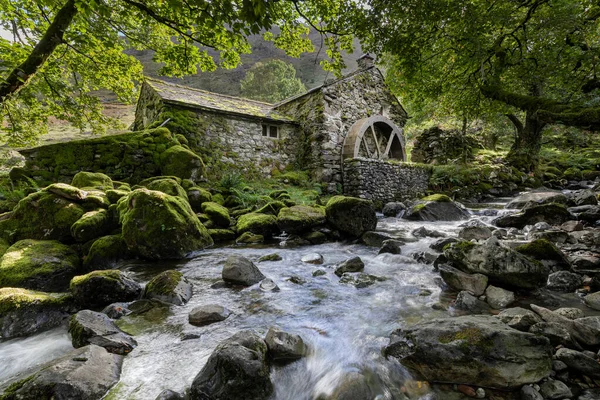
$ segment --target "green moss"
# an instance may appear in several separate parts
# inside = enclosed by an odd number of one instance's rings
[[[108,190],[114,188],[112,179],[108,176],[102,173],[84,172],[83,171],[76,174],[73,178],[71,185],[80,188],[92,188],[100,190]]]
[[[161,154],[160,159],[161,170],[164,175],[173,175],[185,179],[190,179],[195,180],[205,175],[205,166],[201,158],[190,150],[178,145],[171,147]]]
[[[432,194],[421,199],[421,201],[443,202],[452,202],[452,199],[446,195],[442,194]]]
[[[225,200],[222,194],[221,193],[217,193],[212,196],[212,201],[217,203],[221,205],[225,204]]]
[[[144,290],[143,298],[151,298],[154,296],[168,295],[172,293],[179,283],[183,277],[183,274],[181,272],[174,270],[169,270],[161,273],[148,282]]]
[[[547,260],[564,261],[565,258],[557,247],[552,243],[545,239],[536,239],[529,243],[518,246],[515,250],[520,253],[527,256],[531,257],[537,260]]]
[[[204,214],[208,215],[211,220],[217,225],[223,227],[229,227],[230,223],[230,216],[228,211],[225,207],[214,202],[205,202],[201,204],[201,208]]]
[[[112,266],[119,260],[128,258],[130,255],[126,245],[121,235],[110,235],[99,238],[92,244],[88,253],[84,259],[83,264],[85,270],[110,268]]]
[[[10,312],[28,307],[61,307],[67,304],[71,301],[71,296],[66,293],[48,293],[20,288],[4,287],[0,289],[0,316],[4,316]]]
[[[422,203],[419,203],[412,207],[411,212],[411,214],[417,213],[423,209],[425,208],[426,204]]]
[[[267,204],[260,208],[256,211],[257,213],[266,214],[270,214],[276,216],[277,216],[280,210],[286,207],[285,203],[284,203],[280,201],[271,201],[267,203]]]
[[[444,334],[438,337],[438,341],[443,344],[448,344],[456,341],[460,341],[462,342],[460,346],[463,351],[468,351],[473,348],[487,352],[494,348],[494,343],[493,339],[483,334],[480,329],[474,327],[472,328],[465,328],[457,332]]]
[[[130,190],[113,189],[111,190],[107,190],[106,192],[106,196],[110,203],[112,204],[116,204],[120,198],[121,198],[127,195],[130,191]]]
[[[282,259],[282,257],[277,253],[273,253],[260,257],[258,260],[258,262],[265,262],[269,261],[270,262],[277,261],[281,261]]]
[[[270,236],[278,230],[275,216],[266,214],[252,213],[243,215],[239,218],[236,226],[239,233],[251,232],[255,234],[266,236]]]
[[[71,235],[79,242],[87,242],[91,240],[104,235],[110,231],[111,227],[110,219],[107,210],[103,210],[90,211],[85,214],[71,226]]]
[[[13,400],[17,398],[16,395],[19,389],[20,389],[37,376],[33,374],[23,379],[18,381],[17,381],[8,386],[0,396],[0,400]]]
[[[70,283],[69,287],[72,292],[76,287],[85,283],[91,279],[100,277],[104,279],[115,281],[119,281],[121,276],[121,271],[117,270],[96,270],[84,275],[81,275],[73,277]]]
[[[176,180],[169,178],[162,179],[153,180],[144,185],[150,190],[160,191],[164,193],[168,194],[172,196],[177,196],[183,199],[188,200],[187,192],[183,188]]]
[[[304,206],[300,205],[287,208],[282,208],[278,215],[277,222],[279,228],[283,231],[291,233],[302,233],[310,230],[313,228],[326,222],[326,215],[325,208],[320,206],[314,207]]]
[[[282,174],[277,177],[280,181],[297,186],[305,185],[310,182],[309,172],[305,171],[290,171]]]
[[[212,238],[214,242],[218,242],[229,241],[235,239],[236,235],[232,230],[226,229],[208,229],[208,233]]]
[[[252,244],[263,243],[265,239],[263,235],[255,234],[251,232],[245,232],[237,238],[236,241],[237,244]]]
[[[475,243],[468,241],[458,241],[460,242],[451,243],[444,246],[443,250],[445,251],[451,249],[464,253],[466,253],[473,249],[476,245]]]
[[[307,240],[312,244],[314,245],[321,244],[327,242],[328,238],[324,233],[318,231],[314,231],[307,234],[302,237]]]
[[[575,167],[571,167],[564,171],[563,175],[565,179],[572,180],[580,180],[583,178],[582,173],[580,169]]]

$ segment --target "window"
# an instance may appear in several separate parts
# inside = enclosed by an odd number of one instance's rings
[[[262,135],[263,137],[267,137],[277,139],[279,138],[279,131],[278,126],[274,125],[270,125],[264,124],[262,126]]]

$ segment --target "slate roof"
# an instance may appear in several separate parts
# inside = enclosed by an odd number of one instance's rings
[[[166,103],[194,108],[219,112],[229,114],[282,122],[294,122],[293,119],[275,110],[273,105],[268,103],[247,99],[224,95],[171,83],[151,78],[146,78],[145,83],[151,87]]]

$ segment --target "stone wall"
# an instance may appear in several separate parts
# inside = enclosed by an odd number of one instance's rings
[[[384,202],[395,201],[401,201],[422,196],[426,193],[431,172],[425,167],[403,163],[399,163],[368,159],[357,158],[344,160],[344,181],[343,188],[344,194],[357,197]]]

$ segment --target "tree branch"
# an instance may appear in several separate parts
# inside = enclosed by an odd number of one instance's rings
[[[513,124],[517,130],[518,134],[522,132],[524,127],[522,123],[519,118],[515,115],[511,113],[507,113],[509,114],[505,114],[505,115]]]

